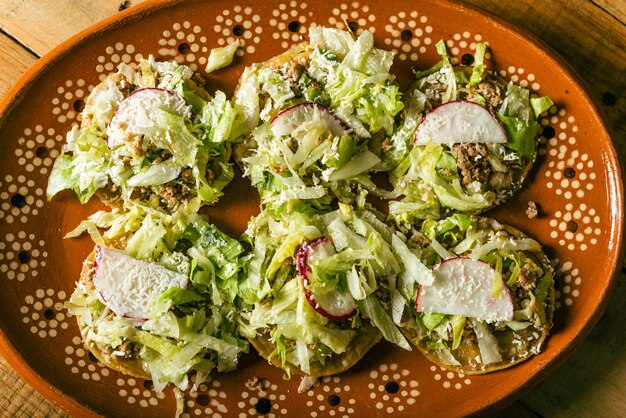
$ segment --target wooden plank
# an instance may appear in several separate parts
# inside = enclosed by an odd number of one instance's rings
[[[42,56],[52,48],[71,36],[97,22],[118,12],[121,7],[130,4],[134,5],[142,2],[143,0],[126,1],[122,0],[43,0],[33,1],[11,0],[0,0],[0,28],[38,55]]]
[[[622,0],[599,0],[600,7],[589,1],[579,0],[523,1],[479,0],[464,0],[468,4],[485,11],[528,31],[544,41],[572,66],[588,86],[592,97],[605,117],[608,126],[613,132],[616,145],[626,157],[626,97],[623,93],[626,89],[626,27],[608,12],[618,9],[626,14],[626,2]]]
[[[568,362],[556,371],[552,376],[523,398],[522,401],[541,413],[545,417],[593,417],[597,418],[623,416],[624,411],[623,389],[626,385],[626,357],[622,354],[626,343],[626,335],[623,324],[626,323],[626,310],[622,308],[626,295],[626,274],[622,274],[616,291],[606,313],[589,337]]]
[[[523,401],[517,401],[511,405],[491,415],[490,414],[490,418],[509,418],[513,417],[518,418],[541,418],[542,416],[532,409],[524,404]]]
[[[614,17],[618,20],[623,24],[626,24],[626,0],[592,0],[592,2]]]
[[[9,89],[29,67],[33,65],[38,58],[23,47],[5,35],[0,33],[0,67],[3,71],[0,71],[0,97],[3,97]]]

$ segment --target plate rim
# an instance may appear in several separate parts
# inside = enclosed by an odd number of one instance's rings
[[[583,93],[583,98],[592,109],[592,118],[603,130],[609,140],[607,146],[610,152],[604,156],[615,170],[608,170],[607,193],[610,202],[617,202],[617,207],[612,207],[610,212],[613,216],[609,231],[613,240],[608,242],[615,245],[614,257],[607,260],[612,265],[607,284],[600,295],[592,313],[583,319],[583,324],[578,334],[565,344],[549,363],[537,371],[533,371],[529,377],[504,396],[489,404],[483,404],[471,414],[486,414],[491,413],[513,402],[522,396],[562,365],[575,351],[595,327],[605,311],[617,284],[626,250],[624,243],[625,212],[623,174],[626,166],[613,139],[616,135],[604,122],[606,115],[590,93],[590,86],[563,57],[544,41],[538,38],[527,30],[492,14],[457,0],[434,0],[433,3],[454,8],[473,17],[486,18],[491,21],[501,30],[516,37],[521,41],[530,43],[538,52],[554,62],[573,80]],[[181,4],[204,3],[200,0],[155,0],[148,2],[140,3],[106,18],[80,31],[53,48],[35,62],[11,87],[0,102],[0,129],[6,121],[5,116],[18,106],[33,84],[61,59],[100,34],[111,31],[118,27],[129,25],[163,9]],[[14,370],[30,385],[52,403],[73,415],[95,417],[100,416],[95,410],[46,381],[30,365],[17,350],[4,328],[0,326],[0,353]]]

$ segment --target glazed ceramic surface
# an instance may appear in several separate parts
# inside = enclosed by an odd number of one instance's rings
[[[121,62],[132,62],[149,55],[186,64],[202,73],[210,50],[239,38],[242,45],[232,66],[207,76],[209,92],[219,89],[231,94],[244,66],[269,58],[306,39],[307,29],[313,24],[352,28],[357,34],[366,29],[374,32],[377,46],[397,51],[394,73],[404,87],[410,82],[412,65],[425,69],[439,60],[433,44],[444,38],[454,62],[473,52],[479,40],[490,44],[489,62],[505,77],[540,95],[550,95],[556,104],[542,120],[542,145],[538,162],[521,193],[488,215],[518,228],[543,242],[558,271],[555,325],[542,353],[517,367],[483,376],[466,376],[436,367],[416,351],[407,352],[385,343],[378,344],[356,367],[341,375],[323,379],[315,389],[298,395],[299,378],[284,381],[281,370],[272,367],[253,352],[243,358],[238,371],[216,375],[196,393],[185,393],[185,416],[235,417],[336,416],[457,416],[496,409],[535,383],[562,360],[586,336],[605,307],[620,258],[624,202],[620,170],[611,141],[588,97],[556,57],[528,38],[480,14],[450,2],[414,2],[230,1],[170,2],[142,5],[77,36],[44,57],[15,87],[1,106],[0,147],[0,347],[3,355],[34,387],[78,417],[92,414],[141,417],[174,415],[175,401],[171,389],[159,394],[151,390],[151,383],[109,371],[84,349],[75,321],[63,308],[93,243],[87,238],[63,239],[63,235],[103,205],[95,199],[82,207],[72,193],[66,191],[48,203],[45,196],[47,177],[71,126],[78,123],[83,102],[92,88]],[[249,218],[258,212],[258,197],[247,181],[238,176],[218,205],[207,210],[214,224],[234,236],[240,236]],[[530,220],[524,214],[529,200],[539,203],[543,216]],[[245,384],[258,379],[258,385]]]

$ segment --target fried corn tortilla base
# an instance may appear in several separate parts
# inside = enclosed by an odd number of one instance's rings
[[[431,361],[440,366],[463,374],[476,375],[488,373],[510,367],[527,359],[539,352],[548,335],[553,323],[553,317],[555,302],[555,290],[552,286],[546,300],[546,321],[539,329],[531,326],[524,330],[515,331],[526,344],[517,346],[512,343],[514,336],[514,331],[508,328],[504,331],[494,333],[499,345],[502,361],[485,365],[477,362],[475,358],[480,358],[480,351],[477,344],[463,338],[457,350],[453,350],[453,355],[460,365],[453,365],[447,364],[441,359],[436,350],[429,349],[426,345],[429,336],[417,325],[413,328],[404,327],[401,332]],[[513,227],[502,225],[491,219],[490,223],[492,228],[496,225],[514,237],[519,239],[528,237]],[[546,254],[542,253],[534,253],[541,262],[544,270],[553,271]],[[530,343],[526,343],[526,338],[533,334],[537,332],[538,338],[534,338]]]
[[[150,373],[144,370],[143,363],[140,358],[126,358],[112,355],[107,352],[104,347],[92,341],[84,341],[85,347],[102,363],[109,368],[134,377],[148,380],[152,379]],[[89,273],[95,260],[95,248],[84,262],[81,274],[80,281],[87,284],[92,283],[92,279]],[[80,324],[80,320],[78,323],[82,336],[84,328]]]
[[[378,329],[371,325],[369,321],[365,320],[345,352],[341,354],[336,354],[326,360],[324,365],[318,362],[312,362],[310,365],[310,376],[315,377],[328,376],[338,374],[347,370],[356,364],[374,345],[380,341],[382,335]],[[268,337],[260,335],[254,338],[247,338],[260,355],[276,367],[282,368],[282,364],[279,356],[274,356],[270,358],[276,347]],[[292,371],[300,375],[307,375],[298,367],[288,362],[288,364]]]

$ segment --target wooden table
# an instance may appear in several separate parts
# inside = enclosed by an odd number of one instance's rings
[[[626,156],[626,30],[626,0],[470,0],[466,2],[529,31],[552,47],[568,61],[586,82],[592,97],[603,114],[609,128],[613,130],[615,143]],[[626,397],[623,389],[626,385],[626,331],[624,327],[626,320],[626,269],[622,268],[619,284],[606,313],[594,331],[571,358],[553,375],[515,403],[499,413],[497,417],[617,417],[626,415]],[[97,0],[0,0],[0,97],[4,95],[12,84],[39,58],[65,39],[96,22],[140,1]],[[0,414],[4,416],[27,417],[43,416],[52,417],[68,415],[45,400],[21,379],[4,360],[0,358]]]

